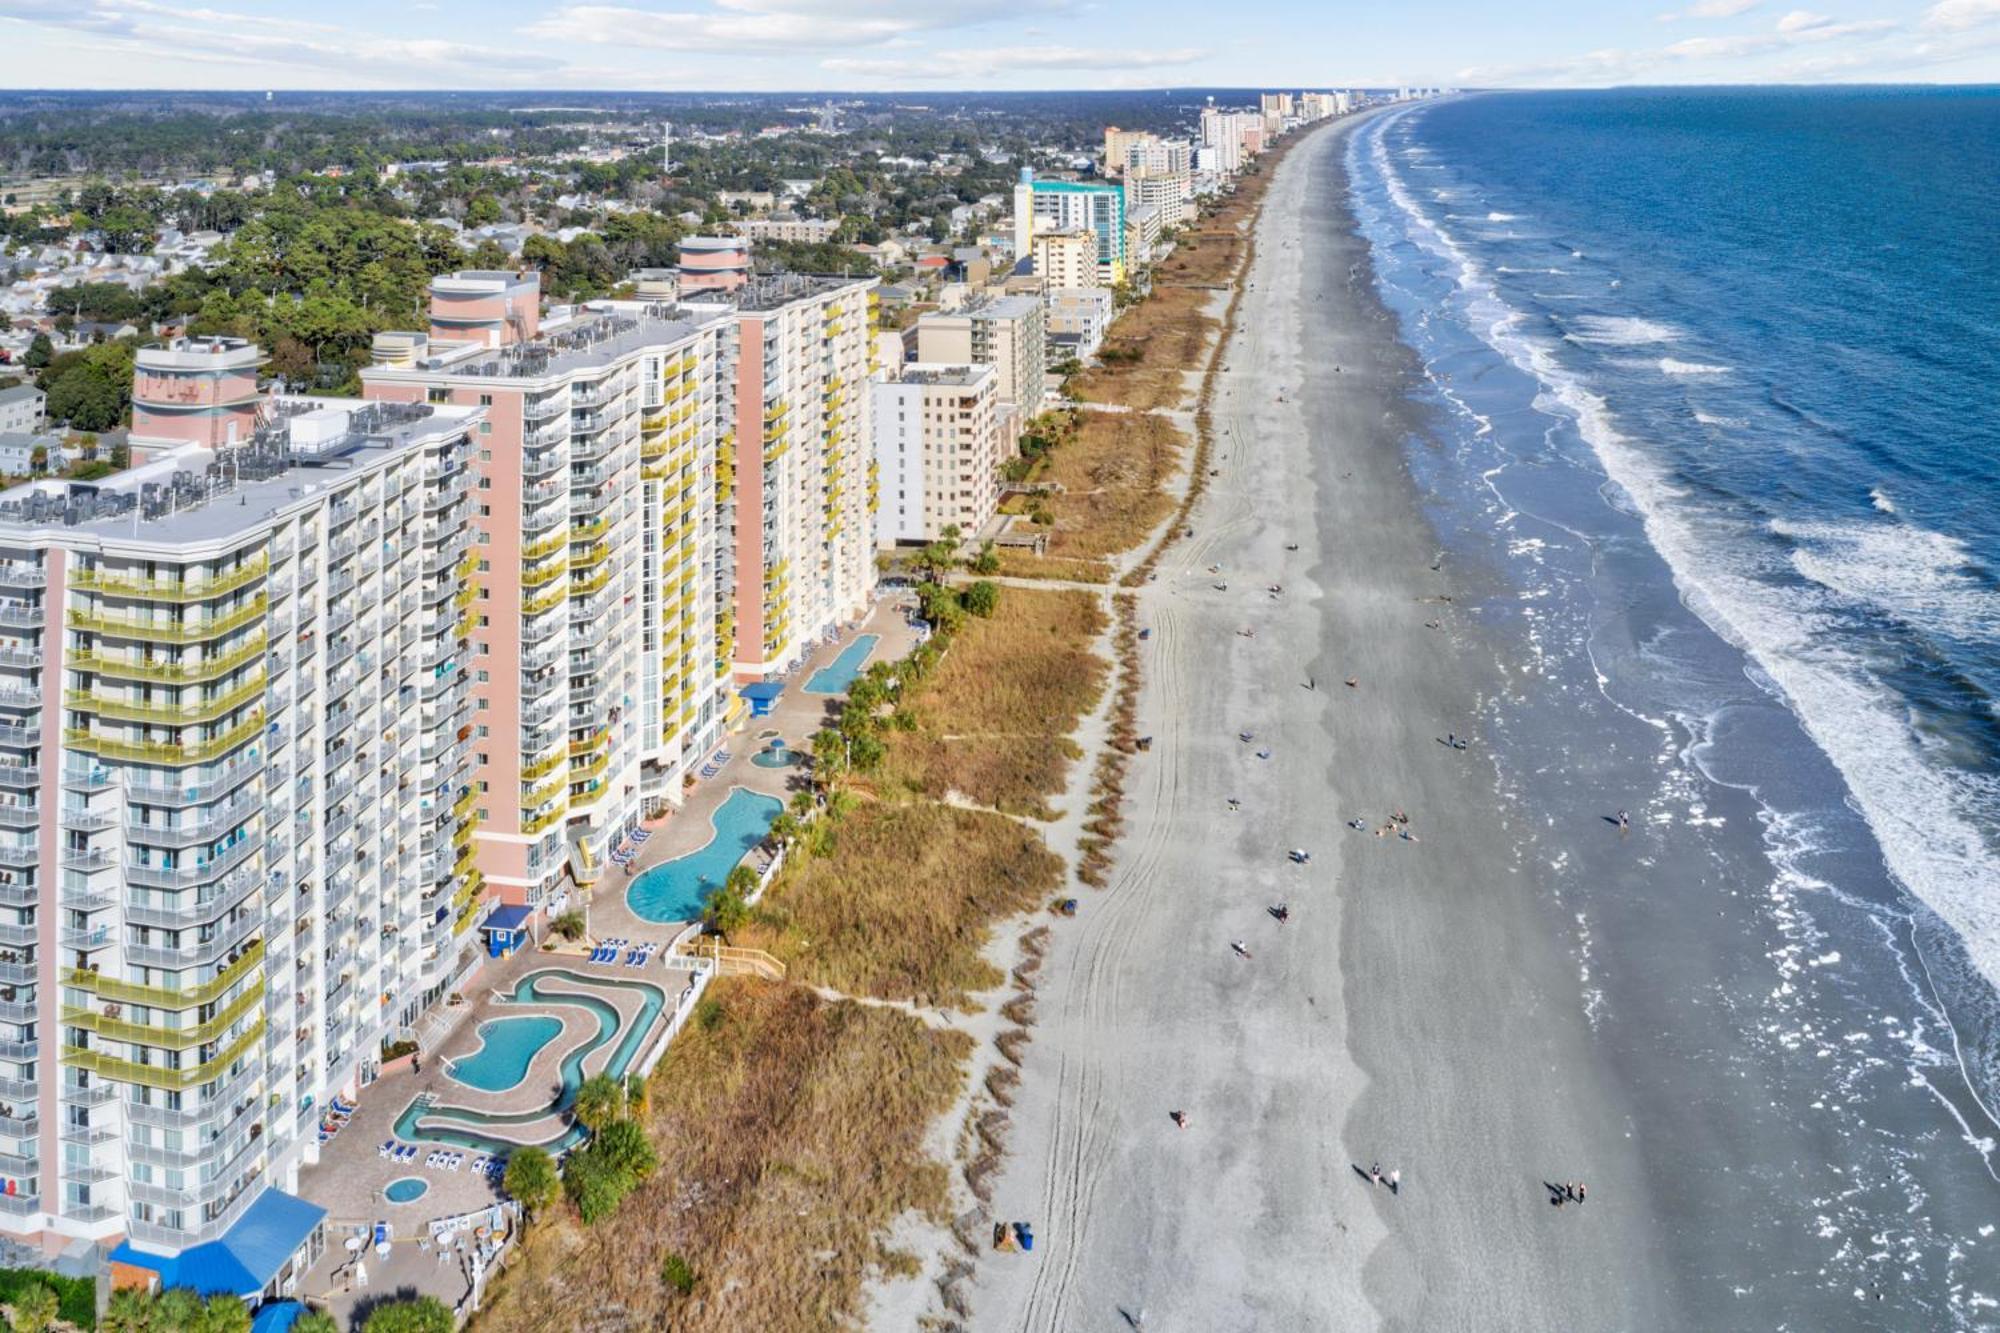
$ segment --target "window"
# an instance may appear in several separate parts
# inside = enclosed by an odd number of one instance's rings
[[[478,397],[479,406],[491,406],[494,400],[491,394],[482,393]]]
[[[427,402],[434,404],[445,404],[450,402],[450,389],[442,387],[430,387],[427,392]]]

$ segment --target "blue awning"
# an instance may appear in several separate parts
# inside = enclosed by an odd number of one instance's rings
[[[532,915],[535,908],[523,905],[509,905],[503,904],[493,910],[481,924],[481,929],[490,932],[515,932],[521,930]]]
[[[757,682],[742,687],[739,692],[744,698],[752,702],[773,702],[782,696],[785,687],[782,682]]]
[[[251,1326],[252,1333],[286,1333],[305,1312],[305,1306],[299,1302],[286,1300],[267,1303],[258,1310],[253,1318]]]
[[[278,1275],[279,1271],[326,1217],[326,1209],[276,1189],[266,1189],[220,1239],[186,1249],[176,1256],[162,1256],[135,1249],[128,1240],[112,1251],[111,1260],[157,1271],[162,1289],[188,1286],[204,1297],[221,1293],[254,1298]]]

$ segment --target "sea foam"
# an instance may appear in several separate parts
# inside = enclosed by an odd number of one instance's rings
[[[1938,591],[1886,586],[1897,577],[1879,570],[1859,578],[1851,556],[1844,573],[1835,573],[1835,553],[1807,554],[1807,565],[1828,579],[1819,587],[1787,587],[1761,564],[1756,543],[1713,540],[1668,468],[1620,431],[1607,401],[1562,363],[1558,342],[1534,334],[1477,262],[1423,214],[1392,167],[1377,131],[1370,159],[1391,200],[1406,217],[1411,240],[1455,264],[1469,326],[1504,357],[1544,386],[1536,407],[1572,417],[1611,481],[1633,499],[1650,542],[1666,562],[1687,605],[1716,633],[1742,650],[1844,777],[1894,876],[1953,928],[1982,976],[2000,986],[2000,896],[1990,891],[1997,871],[1975,813],[2000,808],[2000,781],[1931,762],[1899,696],[1874,678],[1868,663],[1842,647],[1828,590],[1937,608]],[[1638,318],[1579,318],[1565,341],[1626,346],[1671,341],[1678,330]],[[1945,598],[1955,612],[1967,612],[1966,602]],[[1917,580],[1937,580],[1935,562]]]
[[[1661,372],[1670,376],[1697,376],[1720,375],[1729,373],[1731,368],[1727,366],[1687,362],[1671,358],[1662,358],[1658,363],[1658,367]]]

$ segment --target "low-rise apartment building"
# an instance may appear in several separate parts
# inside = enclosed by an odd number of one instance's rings
[[[1046,364],[1051,368],[1072,357],[1083,361],[1097,352],[1114,316],[1114,300],[1110,290],[1100,287],[1050,288],[1043,297],[1046,313]]]
[[[1052,288],[1080,288],[1101,286],[1097,241],[1094,234],[1082,231],[1064,232],[1038,232],[1033,238],[1033,272]]]
[[[999,377],[992,365],[937,365],[918,362],[901,366],[892,378],[872,384],[874,447],[882,498],[876,514],[878,543],[884,547],[937,540],[946,527],[955,525],[966,538],[980,531],[995,515],[999,495],[1002,415],[997,393]]]

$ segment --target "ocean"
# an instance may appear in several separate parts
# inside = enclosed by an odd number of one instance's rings
[[[1759,1182],[1728,1199],[1738,1223],[1677,1241],[1688,1281],[1742,1294],[1759,1285],[1758,1245],[1783,1257],[1758,1309],[1830,1318],[1893,1287],[1897,1326],[1993,1327],[2000,1308],[2000,685],[2000,90],[1869,89],[1485,94],[1395,108],[1359,128],[1347,147],[1352,203],[1383,299],[1421,365],[1428,424],[1408,448],[1447,558],[1489,569],[1494,590],[1468,611],[1525,664],[1483,715],[1502,777],[1535,820],[1613,822],[1621,809],[1662,854],[1701,864],[1699,895],[1660,902],[1644,855],[1614,884],[1558,855],[1537,869],[1577,960],[1576,996],[1644,1107],[1682,1094],[1704,1108],[1635,1112],[1634,1134],[1656,1141],[1662,1175],[1754,1142],[1811,1142],[1803,1161],[1730,1163]],[[1604,733],[1579,719],[1614,713],[1654,745],[1646,787],[1595,793],[1565,780]]]

